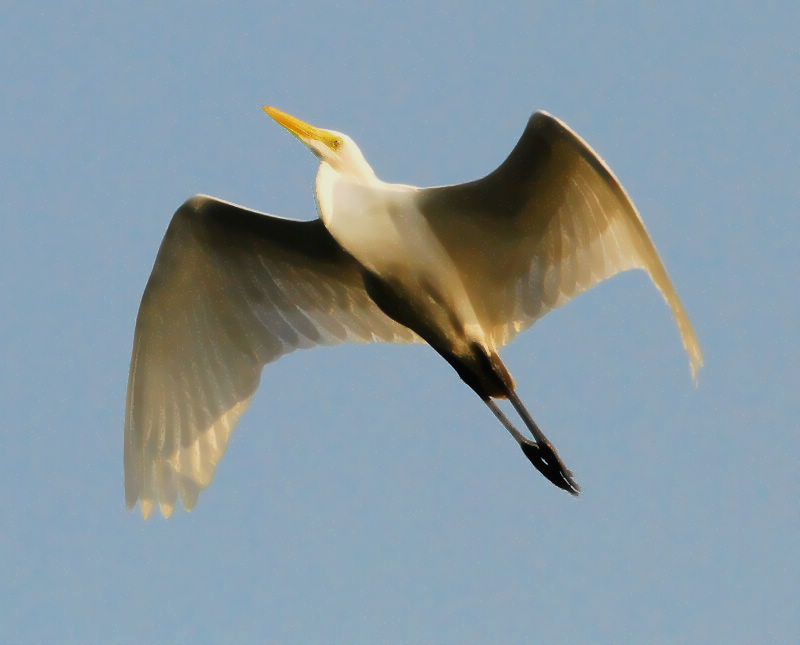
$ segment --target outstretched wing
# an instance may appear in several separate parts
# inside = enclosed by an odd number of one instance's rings
[[[693,377],[704,361],[690,322],[637,211],[614,175],[594,151],[562,122],[541,111],[532,116],[523,135],[507,159],[492,173],[477,181],[459,185],[429,188],[419,191],[419,206],[432,228],[459,267],[479,318],[498,346],[509,342],[517,333],[533,324],[538,318],[601,281],[624,270],[643,268],[663,295],[674,316],[689,359]]]
[[[143,296],[137,318],[129,376],[124,437],[125,494],[128,508],[139,499],[142,513],[146,518],[157,501],[165,517],[171,514],[179,493],[187,510],[193,508],[200,490],[210,483],[217,463],[226,449],[229,435],[257,388],[262,366],[295,349],[344,342],[416,342],[419,337],[383,314],[367,296],[356,261],[339,247],[320,221],[292,221],[254,212],[207,196],[195,196],[182,205],[174,215],[163,240]]]

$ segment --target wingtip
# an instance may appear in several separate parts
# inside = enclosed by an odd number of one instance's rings
[[[704,365],[704,361],[702,355],[699,354],[690,360],[690,367],[692,382],[696,389],[699,385],[699,373]]]
[[[150,516],[154,506],[153,500],[146,500],[142,499],[140,502],[140,510],[143,517],[146,521]]]
[[[155,504],[153,500],[140,500],[140,511],[143,519],[148,520],[152,514]],[[175,504],[167,502],[159,501],[158,506],[161,513],[165,519],[169,519],[175,510]],[[133,504],[126,500],[126,506],[127,510],[132,510],[135,505],[137,500],[133,500]]]
[[[161,513],[164,519],[169,519],[174,511],[175,505],[167,502],[159,502],[159,508]]]
[[[689,324],[689,332],[684,334],[683,329],[681,333],[684,341],[684,346],[689,359],[689,363],[692,381],[695,388],[697,388],[699,383],[699,373],[704,365],[704,358],[700,349],[699,344],[693,330]],[[688,324],[688,316],[686,320]]]

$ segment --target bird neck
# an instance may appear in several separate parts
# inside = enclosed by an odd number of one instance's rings
[[[336,186],[345,186],[378,187],[383,185],[382,181],[378,179],[371,167],[364,161],[363,165],[358,166],[354,165],[349,167],[346,171],[337,170],[328,163],[323,161],[320,165],[316,179],[316,191],[317,203],[321,217],[326,224],[332,215],[334,207],[333,199]]]

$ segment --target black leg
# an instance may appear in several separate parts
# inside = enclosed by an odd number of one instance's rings
[[[491,398],[484,398],[483,400],[496,417],[509,432],[516,441],[521,445],[524,443],[531,443],[529,439],[528,439],[517,430],[497,405]]]
[[[580,487],[575,481],[572,473],[561,460],[553,446],[529,414],[514,390],[509,390],[508,398],[536,440],[535,444],[519,442],[523,452],[537,469],[550,481],[555,485],[577,496],[580,491]]]

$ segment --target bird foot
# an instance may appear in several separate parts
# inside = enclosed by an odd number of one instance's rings
[[[539,443],[526,440],[519,443],[523,452],[537,470],[556,486],[576,496],[580,493],[580,487],[573,478],[572,472],[566,467],[551,444],[547,441]]]

